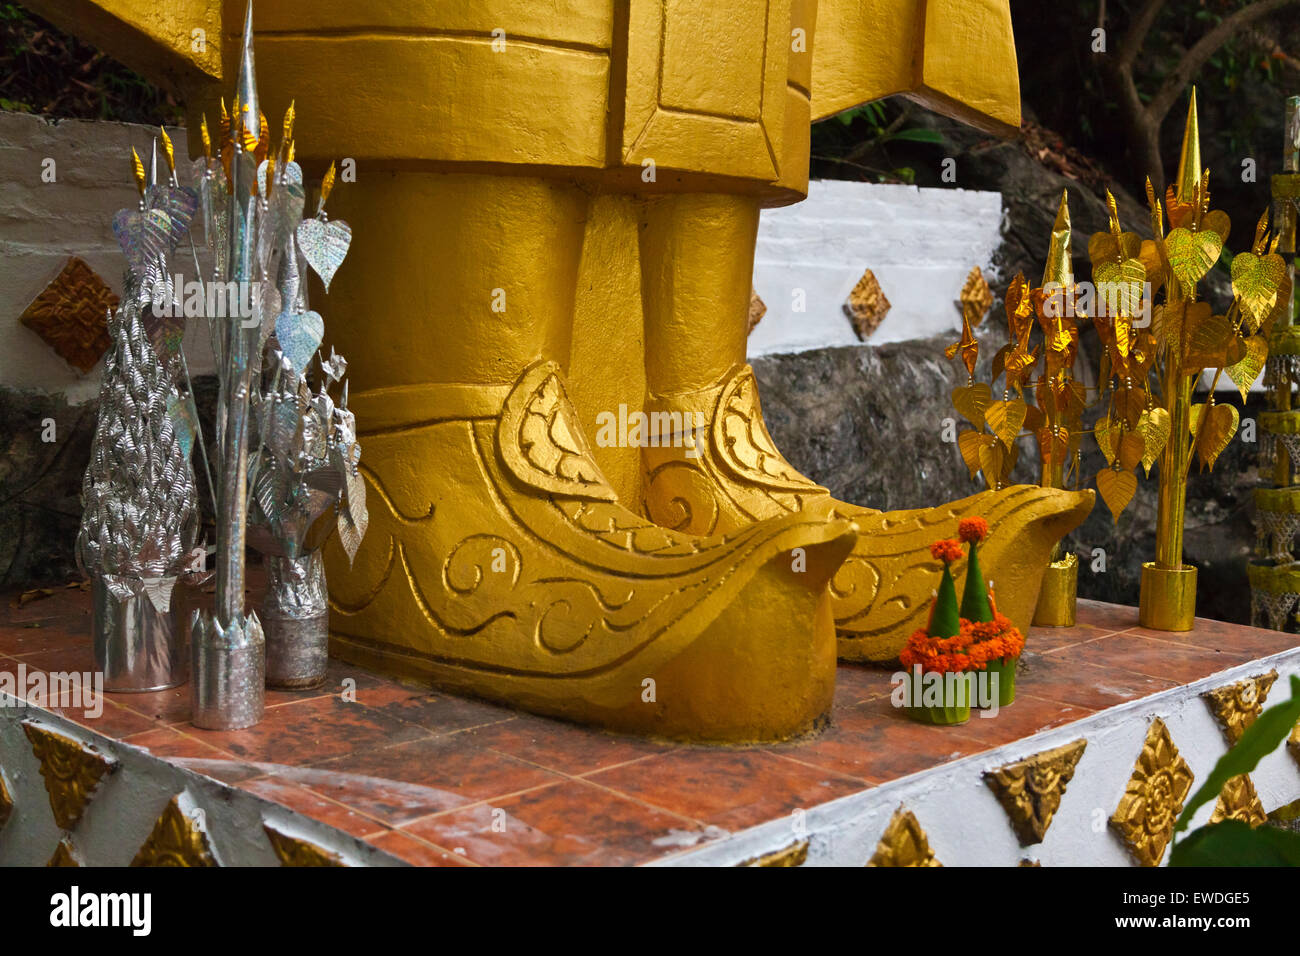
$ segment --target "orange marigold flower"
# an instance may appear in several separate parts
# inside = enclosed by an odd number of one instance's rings
[[[975,516],[962,519],[959,524],[959,536],[962,541],[970,543],[982,542],[988,535],[988,523],[984,517]]]
[[[955,562],[963,557],[964,553],[960,542],[952,539],[945,539],[933,542],[930,548],[932,556],[937,560],[947,563]]]

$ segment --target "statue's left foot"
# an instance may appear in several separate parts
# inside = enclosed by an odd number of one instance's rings
[[[937,585],[941,566],[928,553],[931,541],[956,535],[960,518],[977,515],[987,518],[992,534],[980,554],[986,576],[995,586],[998,608],[1023,630],[1029,627],[1044,570],[1059,539],[1081,523],[1093,507],[1093,491],[1069,491],[1023,485],[978,494],[958,501],[910,511],[882,512],[834,500],[826,489],[806,478],[783,458],[765,427],[753,370],[747,365],[737,368],[712,388],[685,394],[653,396],[646,407],[652,421],[681,423],[685,434],[642,449],[645,471],[643,510],[656,524],[693,534],[726,533],[760,520],[794,512],[852,519],[860,529],[854,549],[830,583],[840,659],[884,661],[894,659],[910,632],[924,625],[932,589]]]

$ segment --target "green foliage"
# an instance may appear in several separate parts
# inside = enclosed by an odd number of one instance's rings
[[[814,125],[812,129],[812,157],[815,164],[830,164],[829,174],[836,176],[915,184],[917,171],[913,165],[894,163],[886,147],[901,144],[905,148],[944,145],[945,139],[940,131],[910,123],[913,108],[890,101],[879,101],[860,105]]]
[[[1170,859],[1170,866],[1223,865],[1300,865],[1300,835],[1270,827],[1254,829],[1243,823],[1229,820],[1199,828],[1174,846]],[[1197,810],[1216,798],[1230,779],[1254,770],[1262,758],[1280,747],[1300,719],[1300,676],[1291,676],[1291,700],[1266,708],[1246,730],[1239,741],[1220,759],[1204,782],[1187,803],[1175,826],[1175,834],[1185,831]]]

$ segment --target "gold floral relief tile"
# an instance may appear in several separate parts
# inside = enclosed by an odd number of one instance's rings
[[[737,865],[747,867],[795,867],[803,865],[807,859],[809,848],[809,841],[803,840],[792,844],[782,849],[747,860]]]
[[[878,867],[937,867],[942,865],[936,858],[928,843],[928,838],[914,814],[900,805],[893,815],[867,866]]]
[[[985,773],[984,780],[994,792],[1008,816],[1022,846],[1029,846],[1042,841],[1061,802],[1062,797],[1088,742],[1081,739]]]
[[[1193,773],[1175,745],[1164,722],[1157,717],[1151,724],[1125,793],[1110,821],[1137,862],[1145,867],[1158,865],[1172,836],[1174,825],[1192,785]]]
[[[49,729],[24,720],[22,726],[38,761],[56,824],[63,830],[72,830],[78,822],[102,778],[116,769],[117,761],[80,742]]]
[[[131,867],[214,867],[218,865],[213,855],[204,830],[181,809],[178,796],[174,796],[161,813],[147,839],[131,862]]]
[[[79,867],[83,865],[77,855],[70,839],[65,836],[58,844],[52,856],[45,866],[49,867]]]
[[[38,335],[62,358],[83,373],[87,373],[95,366],[110,344],[106,315],[117,308],[119,298],[83,259],[71,256],[57,277],[32,301],[20,317],[20,321]]]
[[[275,853],[282,866],[297,867],[341,867],[346,865],[342,857],[311,842],[280,832],[268,824],[264,824],[264,829]]]
[[[958,300],[964,314],[969,312],[972,318],[972,326],[977,327],[992,307],[994,299],[992,291],[979,266],[975,266],[968,275]]]
[[[1222,688],[1202,694],[1231,747],[1237,743],[1246,729],[1251,725],[1261,712],[1268,693],[1279,675],[1274,671],[1243,680]]]
[[[843,307],[843,311],[849,319],[860,341],[866,341],[882,323],[892,307],[873,272],[867,268],[851,292]]]
[[[1300,761],[1300,722],[1299,720],[1293,729],[1288,739],[1288,748],[1298,764]]]
[[[1028,858],[1022,858],[1016,866],[1023,868],[1041,868],[1042,866],[1040,861]]]
[[[1224,786],[1209,823],[1217,823],[1228,819],[1237,820],[1248,824],[1252,827],[1257,827],[1267,822],[1268,818],[1249,774],[1242,774],[1228,780]]]
[[[768,308],[755,289],[751,288],[751,297],[749,305],[748,317],[747,334],[752,332],[762,319]]]
[[[5,777],[3,771],[0,769],[0,831],[2,831],[12,815],[14,808],[14,802]]]

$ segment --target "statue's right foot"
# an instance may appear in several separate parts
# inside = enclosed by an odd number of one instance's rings
[[[830,709],[837,649],[827,583],[856,541],[853,523],[800,514],[752,524],[732,534],[698,538],[661,528],[620,506],[589,451],[556,365],[539,362],[509,388],[452,385],[390,388],[354,395],[352,405],[363,430],[370,529],[351,569],[337,542],[328,544],[332,653],[358,663],[552,715],[631,732],[703,741],[746,742],[783,739],[812,730]]]

